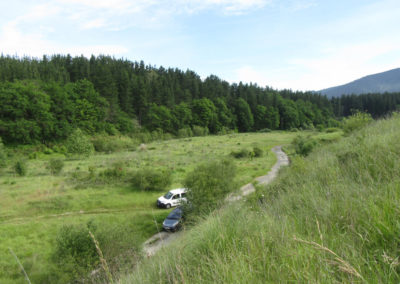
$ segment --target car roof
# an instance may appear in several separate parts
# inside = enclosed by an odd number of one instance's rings
[[[187,191],[187,189],[185,188],[176,188],[178,189],[173,189],[169,191],[173,194],[183,193]]]
[[[177,207],[168,214],[167,218],[168,220],[168,217],[177,216],[177,215],[181,216],[183,215],[183,211],[181,207]]]

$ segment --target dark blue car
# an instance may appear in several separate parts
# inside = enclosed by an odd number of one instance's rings
[[[183,217],[183,211],[179,206],[172,211],[170,213],[164,221],[163,224],[163,228],[167,231],[173,231],[173,232],[179,229],[181,225]]]

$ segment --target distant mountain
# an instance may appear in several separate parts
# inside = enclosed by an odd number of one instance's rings
[[[400,92],[400,68],[399,68],[367,76],[344,85],[329,88],[317,91],[329,97],[336,97],[340,96],[344,94],[358,94],[375,93],[396,92]]]

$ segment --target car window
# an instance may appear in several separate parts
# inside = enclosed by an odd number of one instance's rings
[[[182,198],[186,198],[186,193],[182,193],[181,196]]]
[[[178,199],[179,198],[179,194],[175,195],[174,195],[172,199]]]
[[[170,192],[169,192],[163,196],[165,197],[163,198],[170,199],[171,198],[173,194]]]

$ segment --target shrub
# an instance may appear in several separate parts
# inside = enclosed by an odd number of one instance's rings
[[[134,188],[146,191],[154,191],[163,190],[171,184],[172,180],[172,172],[169,170],[161,170],[149,168],[145,168],[137,171],[133,174],[132,183]]]
[[[361,112],[357,112],[348,118],[343,119],[342,124],[343,131],[348,135],[348,134],[365,126],[371,122],[372,118],[370,114]]]
[[[55,247],[52,258],[56,264],[60,265],[60,269],[72,276],[72,278],[79,278],[86,274],[98,264],[98,257],[95,245],[89,234],[89,229],[83,225],[64,225],[59,231],[56,238]]]
[[[322,132],[325,128],[326,127],[322,124],[318,124],[317,123],[316,128],[319,132]]]
[[[242,149],[238,151],[232,151],[230,155],[237,159],[250,157],[252,152],[247,149]]]
[[[86,157],[90,156],[93,153],[94,149],[93,145],[90,141],[88,137],[83,133],[83,131],[78,128],[69,136],[66,142],[67,151],[71,154],[82,155]]]
[[[262,157],[263,155],[263,150],[258,147],[254,147],[253,149],[254,157]]]
[[[91,141],[93,144],[95,151],[100,152],[104,152],[109,153],[116,152],[124,150],[134,150],[138,144],[137,141],[129,137],[119,136],[98,135],[92,138]]]
[[[260,130],[257,132],[264,133],[268,133],[272,131],[272,130],[268,128],[265,128]]]
[[[326,128],[325,131],[327,133],[332,133],[340,131],[339,130],[339,128],[333,127],[329,127],[331,128]]]
[[[193,136],[193,133],[191,128],[188,127],[186,128],[179,129],[177,134],[179,138],[184,138]]]
[[[152,141],[157,140],[163,140],[164,138],[164,133],[162,129],[156,129],[158,130],[153,130],[151,133],[151,139]]]
[[[62,154],[66,154],[67,153],[67,149],[64,145],[58,146],[59,145],[54,145],[52,148],[53,152]]]
[[[16,174],[18,174],[20,176],[25,176],[27,173],[27,165],[25,161],[23,160],[19,160],[15,163],[14,168],[14,170]]]
[[[234,179],[236,172],[236,167],[232,160],[227,159],[219,161],[214,161],[202,164],[198,166],[191,172],[187,175],[184,181],[184,186],[189,189],[188,195],[188,199],[190,206],[188,214],[195,213],[208,213],[217,207],[224,199],[227,194],[235,189]]]
[[[45,147],[45,149],[43,151],[44,154],[49,155],[53,154],[53,150],[49,148]]]
[[[47,167],[50,171],[52,175],[56,175],[60,173],[62,170],[64,166],[64,161],[61,159],[51,159],[49,162]]]
[[[101,177],[107,180],[112,181],[116,179],[120,179],[126,175],[126,171],[125,166],[123,162],[115,162],[111,168],[105,170],[98,175]],[[89,171],[91,174],[91,170],[89,167]]]
[[[141,143],[148,143],[152,141],[152,135],[148,132],[142,132],[135,134],[135,136],[134,137],[138,139]]]
[[[316,145],[317,144],[316,141],[308,136],[308,137],[303,136],[299,135],[292,141],[292,146],[293,144],[296,154],[298,154],[303,156],[307,156],[313,149]]]
[[[193,136],[205,136],[209,134],[209,129],[207,127],[203,127],[195,125],[194,127],[193,125]]]
[[[6,150],[3,143],[2,144],[2,140],[0,136],[0,168],[2,168],[6,166],[7,162],[7,155]]]

